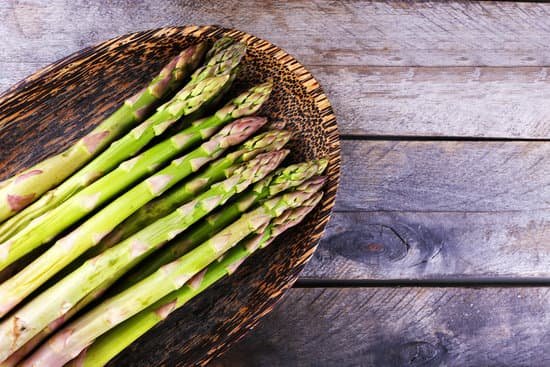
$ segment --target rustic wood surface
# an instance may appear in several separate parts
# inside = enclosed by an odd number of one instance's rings
[[[336,111],[343,139],[343,175],[335,213],[317,253],[302,274],[303,284],[313,280],[316,289],[295,288],[273,314],[229,353],[213,364],[223,366],[318,366],[388,365],[393,366],[483,365],[492,366],[547,366],[550,322],[547,287],[550,283],[550,95],[550,4],[499,2],[428,2],[418,3],[349,1],[239,2],[129,1],[11,1],[0,2],[0,32],[4,45],[0,50],[0,89],[5,89],[33,71],[81,48],[127,32],[168,25],[195,24],[219,24],[244,30],[281,46],[308,67],[324,87]],[[420,288],[392,288],[411,281],[419,282]],[[440,282],[453,282],[454,288],[432,288]],[[349,285],[352,280],[354,288],[322,288],[326,286]],[[382,288],[361,288],[378,281]],[[515,288],[493,287],[513,283]],[[474,283],[480,288],[460,287]]]
[[[548,329],[550,322],[550,290],[546,288],[500,288],[484,289],[462,288],[331,288],[327,289],[292,289],[282,303],[270,314],[238,345],[228,352],[221,361],[210,364],[215,367],[236,366],[340,366],[344,365],[363,366],[437,367],[442,366],[520,366],[542,367],[550,365],[550,356],[543,351],[550,343],[550,333]]]

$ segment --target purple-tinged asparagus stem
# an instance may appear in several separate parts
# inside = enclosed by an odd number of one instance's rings
[[[197,171],[208,162],[218,157],[230,147],[241,143],[263,126],[265,119],[243,118],[228,125],[198,148],[180,158],[173,160],[171,164],[143,181],[109,204],[67,235],[59,240],[43,254],[21,271],[0,286],[0,315],[4,315],[33,291],[83,253],[100,242],[103,237],[111,231],[117,225],[142,206],[154,198],[159,196],[182,179]],[[3,335],[17,335],[19,329],[2,323],[0,327],[0,360],[7,358],[12,351],[13,345],[12,338]],[[97,194],[107,188],[110,182],[105,182],[105,186],[95,186]],[[21,329],[32,326],[20,324]],[[11,334],[10,329],[17,332]],[[82,203],[89,206],[87,201]]]
[[[301,222],[316,206],[324,194],[319,192],[306,201],[298,209],[289,209],[272,221],[263,232],[242,241],[203,270],[188,281],[185,286],[169,294],[136,315],[120,324],[98,338],[74,360],[67,367],[96,367],[103,366],[141,336],[168,317],[171,313],[180,308],[193,298],[224,277],[233,274],[242,263],[258,249],[264,248],[274,241],[280,234]]]
[[[17,213],[34,201],[41,195],[64,180],[97,154],[134,124],[144,120],[150,110],[160,101],[180,87],[186,78],[199,64],[207,48],[205,43],[200,43],[186,49],[172,59],[150,83],[147,87],[135,95],[127,99],[120,108],[89,133],[63,152],[47,159],[20,173],[7,180],[0,183],[0,222]]]
[[[113,247],[87,261],[83,265],[42,293],[14,313],[0,325],[0,338],[11,341],[11,345],[22,345],[30,340],[51,324],[63,319],[70,310],[91,294],[108,287],[130,268],[138,263],[149,254],[183,231],[217,207],[222,205],[234,195],[242,191],[251,184],[260,180],[276,168],[287,155],[289,151],[277,151],[260,155],[237,169],[228,179],[216,184],[195,199]],[[10,330],[10,326],[23,324],[27,326],[20,329]]]
[[[77,356],[97,338],[117,325],[153,304],[163,297],[181,288],[193,277],[222,255],[248,236],[263,229],[275,218],[281,215],[287,210],[299,207],[317,193],[298,190],[280,195],[265,202],[257,208],[245,214],[239,219],[190,252],[179,259],[164,266],[152,275],[124,291],[105,301],[57,333],[34,353],[22,366],[39,366],[60,367]]]

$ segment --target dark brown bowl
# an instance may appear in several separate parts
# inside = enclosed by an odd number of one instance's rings
[[[236,85],[237,91],[270,78],[276,82],[274,92],[262,113],[275,122],[283,122],[295,133],[290,160],[295,161],[324,157],[329,157],[328,178],[323,201],[304,223],[290,231],[268,248],[247,261],[235,274],[221,282],[173,314],[163,323],[142,337],[112,362],[111,366],[203,365],[224,351],[241,337],[265,315],[292,285],[305,264],[311,257],[323,232],[335,200],[340,168],[340,146],[336,120],[329,102],[318,83],[306,69],[291,56],[270,43],[239,31],[214,26],[165,28],[129,34],[80,51],[41,70],[17,84],[0,97],[0,180],[64,148],[98,123],[126,97],[136,92],[179,50],[203,38],[215,39],[225,35],[244,41],[249,45],[249,51]]]

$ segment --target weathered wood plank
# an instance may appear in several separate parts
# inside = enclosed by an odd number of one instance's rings
[[[432,68],[416,67],[317,67],[310,68],[329,94],[339,118],[340,133],[348,135],[384,135],[490,137],[519,138],[550,138],[550,103],[550,78],[546,67],[503,68],[481,67]]]
[[[424,212],[461,212],[546,211],[550,210],[550,142],[448,141],[389,141],[350,140],[342,142],[343,167],[336,209],[343,211],[401,211]]]
[[[306,1],[286,2],[245,0],[237,3],[211,0],[196,2],[142,0],[102,1],[93,3],[85,0],[56,0],[52,1],[2,1],[0,7],[3,23],[0,35],[3,41],[0,61],[22,62],[29,61],[50,62],[93,43],[128,32],[163,26],[195,23],[231,26],[267,39],[284,48],[308,65],[367,65],[422,66],[491,65],[496,66],[549,65],[550,51],[547,46],[550,42],[550,4],[536,4],[457,2],[447,3],[443,2],[407,3],[400,2]]]
[[[343,171],[337,202],[337,211],[333,216],[318,250],[302,274],[303,278],[326,279],[446,279],[522,277],[550,277],[550,271],[550,200],[550,142],[404,141],[353,141],[343,141]]]
[[[519,138],[548,138],[550,134],[550,125],[547,118],[550,114],[550,108],[546,101],[550,99],[550,84],[546,82],[546,68],[495,69],[491,68],[456,68],[452,69],[430,68],[353,68],[349,71],[330,67],[316,67],[312,70],[327,89],[338,115],[341,133],[347,135],[420,135],[469,136]],[[12,81],[12,75],[26,75],[38,68],[39,64],[3,63],[4,68],[0,76],[0,83],[7,88]],[[351,94],[356,98],[350,99]]]
[[[319,247],[301,275],[302,278],[319,279],[441,279],[459,281],[466,278],[490,279],[542,277],[550,278],[550,210],[533,212],[454,213],[450,212],[340,212],[334,213]]]
[[[318,289],[291,289],[281,304],[238,344],[224,356],[212,363],[211,367],[232,366],[402,366],[549,366],[550,360],[547,350],[550,343],[550,288],[348,288]]]
[[[325,88],[338,115],[340,134],[356,136],[366,135],[442,136],[546,139],[550,138],[550,103],[550,78],[546,67],[500,68],[482,67],[438,68],[410,67],[353,67],[315,66],[310,69]],[[40,63],[11,63],[0,63],[3,69],[0,75],[0,89],[5,89],[23,77],[40,68]]]

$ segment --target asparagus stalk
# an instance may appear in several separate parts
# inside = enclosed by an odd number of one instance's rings
[[[190,180],[168,191],[160,197],[144,205],[107,235],[100,243],[88,251],[84,256],[71,264],[49,282],[56,281],[81,266],[84,261],[99,254],[162,217],[167,215],[173,211],[180,205],[190,200],[195,196],[207,189],[213,183],[229,177],[240,164],[254,158],[259,154],[282,149],[291,137],[290,132],[282,130],[273,130],[252,137],[244,143],[236,150],[212,163],[199,175]]]
[[[140,266],[139,271],[131,272],[116,286],[117,290],[127,288],[156,271],[162,266],[180,257],[199,244],[205,241],[211,236],[237,219],[240,215],[256,205],[286,190],[302,185],[302,190],[315,191],[324,182],[324,178],[309,179],[313,176],[322,174],[326,168],[328,161],[321,159],[293,165],[281,169],[258,183],[235,202],[206,218],[202,221],[183,237],[175,239],[173,243],[155,253],[153,257]]]
[[[229,176],[232,172],[240,163],[245,162],[264,152],[281,149],[289,140],[291,136],[290,132],[283,130],[272,130],[256,136],[247,141],[235,151],[228,154],[224,157],[213,163],[203,172],[192,180],[184,184],[169,191],[161,197],[146,204],[127,219],[105,238],[98,247],[104,249],[110,247],[113,243],[117,243],[126,238],[157,219],[166,215],[173,211],[176,207],[188,201],[195,195],[199,193],[213,183]]]
[[[123,281],[114,291],[125,289],[158,270],[162,266],[184,255],[188,250],[205,241],[215,233],[235,220],[241,214],[248,209],[255,203],[265,199],[274,196],[282,191],[302,184],[301,191],[317,192],[324,182],[324,178],[309,179],[314,175],[323,173],[326,166],[326,160],[319,160],[294,165],[280,170],[274,175],[256,186],[256,192],[263,192],[254,201],[249,194],[244,196],[237,202],[223,209],[228,215],[215,214],[211,216],[199,226],[194,228],[182,239],[176,242],[169,248],[160,250],[161,252],[158,256],[155,254],[152,261],[140,266],[140,270]],[[83,307],[99,297],[111,283],[107,282],[79,302],[62,320],[66,320]],[[62,323],[54,321],[36,337],[23,347],[32,350],[37,344],[58,327]],[[7,361],[5,366],[0,363],[0,367],[8,367],[14,364],[6,364],[10,361],[18,361],[27,353],[20,349]],[[271,183],[272,187],[263,187],[266,183]],[[288,182],[287,186],[281,186],[281,182]],[[260,190],[260,186],[265,188]]]
[[[198,65],[206,50],[206,43],[203,42],[185,49],[168,63],[146,88],[126,100],[122,106],[89,133],[63,152],[47,159],[5,181],[0,183],[0,222],[20,211],[49,189],[57,185],[83,165],[134,124],[143,120],[151,109],[161,100],[179,88],[185,79]]]
[[[95,290],[85,297],[62,316],[52,322],[15,352],[7,359],[0,363],[0,367],[13,367],[18,366],[19,362],[40,344],[50,335],[60,327],[68,320],[72,318],[76,313],[80,311],[86,306],[103,295],[107,289],[104,287],[100,287]]]
[[[67,366],[71,367],[98,367],[103,366],[141,336],[168,317],[171,313],[180,308],[193,298],[221,279],[235,272],[240,265],[258,249],[267,247],[278,235],[301,222],[321,200],[323,195],[320,191],[304,202],[302,206],[296,209],[289,209],[280,216],[271,221],[264,232],[244,240],[202,271],[189,280],[183,287],[171,293],[137,314],[96,339],[93,343]]]
[[[6,242],[0,244],[0,271],[35,248],[48,241],[69,225],[133,182],[149,172],[162,162],[174,156],[178,153],[192,146],[203,138],[209,137],[221,126],[241,116],[250,115],[257,111],[268,97],[271,90],[271,84],[266,83],[252,88],[231,101],[212,116],[198,122],[193,126],[151,148],[137,157],[123,163],[116,169],[79,192],[71,198],[50,211],[37,218],[30,224]],[[51,225],[52,221],[55,225]]]
[[[278,151],[263,154],[237,169],[228,179],[212,186],[212,188],[167,216],[162,218],[120,243],[94,258],[87,261],[80,267],[17,311],[0,325],[0,352],[7,348],[18,348],[26,343],[48,326],[63,317],[73,307],[98,288],[106,288],[128,270],[153,251],[184,230],[218,206],[223,204],[235,194],[261,179],[274,170],[287,155],[289,151]],[[14,325],[23,323],[27,326],[14,329]]]
[[[0,316],[4,315],[29,294],[87,250],[96,244],[117,225],[142,206],[154,198],[160,195],[175,184],[192,173],[197,171],[205,164],[221,155],[228,148],[242,142],[256,131],[265,123],[265,119],[251,118],[243,118],[228,125],[208,141],[190,153],[173,161],[170,165],[143,181],[109,204],[73,231],[59,240],[49,249],[16,275],[0,285]],[[104,190],[108,190],[109,182],[105,182],[103,186],[95,185],[98,195]],[[92,206],[85,199],[81,205]],[[48,223],[53,227],[59,223]],[[3,349],[0,345],[0,357]],[[29,325],[21,325],[23,329]],[[66,215],[73,214],[69,211]],[[41,228],[45,231],[49,228]]]
[[[156,302],[163,297],[180,288],[194,276],[228,250],[249,235],[266,227],[272,219],[278,217],[286,210],[298,207],[315,194],[298,190],[291,193],[284,194],[267,201],[256,209],[245,214],[238,220],[181,258],[163,267],[153,274],[139,283],[106,301],[101,304],[57,333],[31,356],[22,366],[62,366],[77,356],[98,337],[129,318]]]
[[[207,51],[206,58],[208,59],[212,58],[211,57],[235,42],[232,38],[228,37],[222,37],[214,43],[214,44],[208,52]]]
[[[244,143],[240,148],[215,162],[204,173],[179,188],[188,186],[196,188],[202,177],[207,178],[207,172],[214,172],[218,170],[224,171],[227,176],[234,172],[234,165],[226,169],[226,165],[236,157],[235,161],[252,159],[257,155],[265,151],[277,150],[281,149],[290,137],[290,133],[282,130],[274,130],[255,136]],[[111,285],[111,282],[105,282],[102,286],[86,296],[67,312],[64,316],[60,316],[58,320],[53,321],[36,336],[34,337],[10,357],[7,361],[0,363],[0,367],[10,367],[14,366],[26,355],[66,320],[70,318],[77,312],[101,295],[105,289]],[[86,255],[86,259],[99,255],[122,240],[128,237],[119,233],[114,236],[109,235],[93,248]],[[60,279],[71,273],[83,264],[83,260],[82,262],[73,263],[67,268],[62,271],[58,276],[65,272]],[[198,244],[206,239],[197,238],[195,242]],[[147,225],[143,223],[139,228],[143,228]],[[155,212],[157,218],[162,216]],[[181,200],[181,204],[188,200]],[[143,215],[149,214],[146,210]],[[70,271],[66,272],[70,268]]]
[[[36,202],[0,226],[0,242],[5,241],[28,225],[31,221],[55,207],[109,171],[119,163],[134,155],[149,143],[156,136],[160,135],[170,126],[184,116],[194,116],[202,108],[208,105],[230,85],[234,77],[234,71],[245,52],[244,46],[237,44],[226,49],[219,55],[215,55],[209,62],[217,61],[212,64],[208,64],[194,73],[190,82],[169,101],[158,108],[156,113],[123,137],[115,142],[105,151],[59,186],[44,195]],[[63,168],[58,168],[54,171],[48,168],[47,172],[63,172]]]

